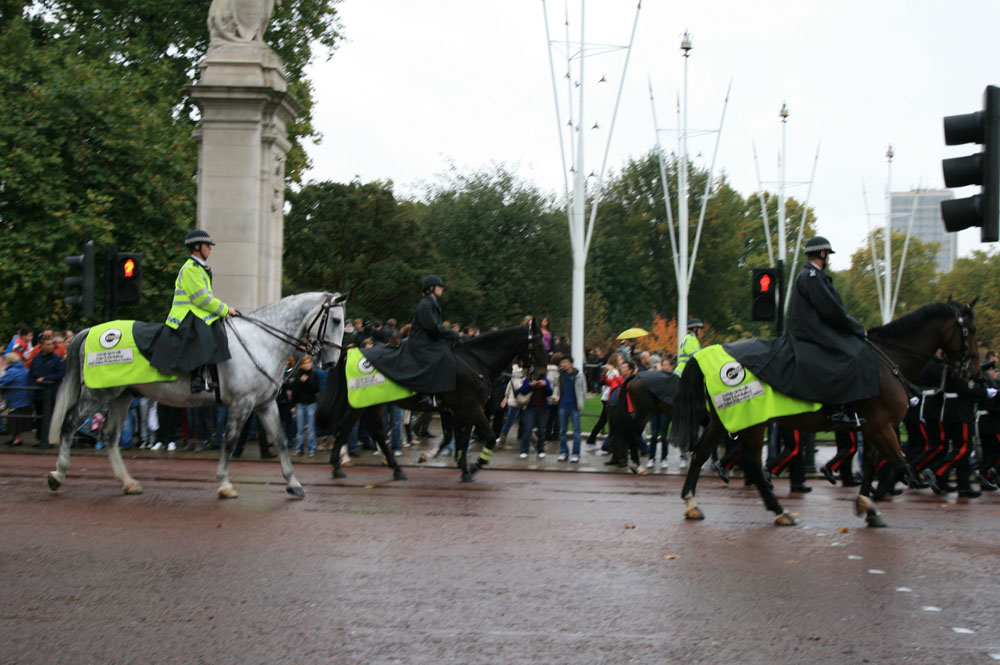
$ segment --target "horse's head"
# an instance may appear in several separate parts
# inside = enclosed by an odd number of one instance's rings
[[[326,293],[321,304],[312,316],[306,330],[306,336],[312,355],[317,358],[319,366],[324,369],[331,369],[336,366],[340,358],[344,333],[344,324],[346,319],[345,304],[349,294]]]
[[[950,295],[948,301],[954,312],[954,319],[946,324],[942,332],[941,347],[948,362],[948,366],[961,380],[968,381],[979,371],[979,354],[976,339],[975,319],[973,308],[979,298],[975,298],[966,305],[953,300]]]
[[[536,320],[532,319],[525,325],[526,331],[526,337],[518,349],[518,362],[524,369],[526,375],[530,377],[545,373],[547,366],[547,356],[545,350],[541,331]]]

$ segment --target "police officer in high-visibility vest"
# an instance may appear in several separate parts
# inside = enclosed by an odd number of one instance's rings
[[[191,251],[191,255],[180,268],[175,283],[172,306],[165,323],[167,327],[157,337],[150,360],[152,365],[167,373],[191,372],[191,393],[215,389],[217,384],[206,367],[230,359],[227,338],[221,322],[227,316],[240,316],[239,312],[213,295],[212,288],[212,271],[206,264],[215,243],[205,230],[196,229],[188,233],[184,242]]]
[[[699,337],[705,324],[699,319],[693,318],[687,322],[687,333],[682,343],[679,351],[677,364],[673,374],[680,376],[683,372],[684,368],[693,355],[700,350],[700,344]]]

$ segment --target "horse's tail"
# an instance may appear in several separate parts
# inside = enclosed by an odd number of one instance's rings
[[[88,333],[89,329],[83,331],[76,335],[66,351],[65,364],[65,373],[57,392],[49,427],[49,444],[59,444],[63,425],[66,415],[73,406],[78,402],[83,382],[82,369],[82,348]]]
[[[692,357],[685,366],[681,379],[681,383],[674,404],[674,417],[673,422],[675,435],[682,450],[690,450],[697,441],[699,426],[705,423],[709,415],[705,397],[704,376],[696,357]]]
[[[329,374],[324,388],[319,397],[316,412],[316,429],[339,434],[344,419],[349,411],[349,405],[347,400],[346,377],[346,366],[347,354],[345,350],[334,368]]]

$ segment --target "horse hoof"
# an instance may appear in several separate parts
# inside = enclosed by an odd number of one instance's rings
[[[863,517],[875,511],[874,504],[870,498],[859,494],[856,500],[855,512],[857,517]]]
[[[393,480],[407,480],[407,477],[405,473],[402,469],[396,468],[393,473]]]
[[[57,491],[61,487],[61,483],[56,476],[55,472],[50,472],[47,476],[47,481],[50,491]]]
[[[694,506],[685,510],[684,515],[686,520],[704,520],[704,515],[698,507]]]
[[[333,478],[341,479],[346,478],[346,473],[341,469],[338,468],[333,470],[332,475]]]
[[[238,492],[235,488],[231,487],[223,487],[218,490],[218,495],[220,499],[234,499],[239,497]]]
[[[787,511],[780,514],[775,518],[774,523],[777,526],[796,526],[796,521]]]
[[[293,497],[297,499],[303,499],[305,495],[304,489],[300,486],[290,486],[286,488],[286,492]]]
[[[474,482],[474,474],[468,471],[463,471],[461,478],[461,482]]]
[[[869,527],[878,528],[882,528],[887,527],[887,523],[885,521],[879,513],[871,513],[866,516],[866,522]]]
[[[138,483],[133,483],[135,484],[130,484],[123,487],[123,493],[126,495],[138,495],[143,493],[143,487]]]

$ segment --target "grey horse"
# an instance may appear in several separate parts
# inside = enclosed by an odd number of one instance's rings
[[[294,352],[309,348],[318,358],[320,366],[333,368],[339,360],[344,331],[344,302],[348,296],[334,293],[307,293],[286,297],[244,316],[226,319],[231,359],[218,365],[221,403],[229,407],[224,441],[216,474],[219,498],[234,498],[239,495],[228,478],[229,457],[242,427],[252,412],[256,413],[269,441],[276,442],[287,492],[298,499],[304,496],[302,486],[295,477],[283,428],[280,423],[276,399],[287,359]],[[88,330],[75,337],[66,354],[66,373],[56,397],[50,429],[50,442],[59,445],[57,468],[46,476],[50,489],[55,491],[63,484],[69,464],[72,436],[77,427],[106,402],[110,406],[105,424],[106,445],[113,472],[126,494],[142,493],[141,484],[131,477],[124,465],[119,447],[122,426],[135,390],[160,403],[178,407],[210,406],[216,401],[214,392],[190,393],[188,374],[181,374],[179,380],[91,390],[83,383],[84,343]]]

